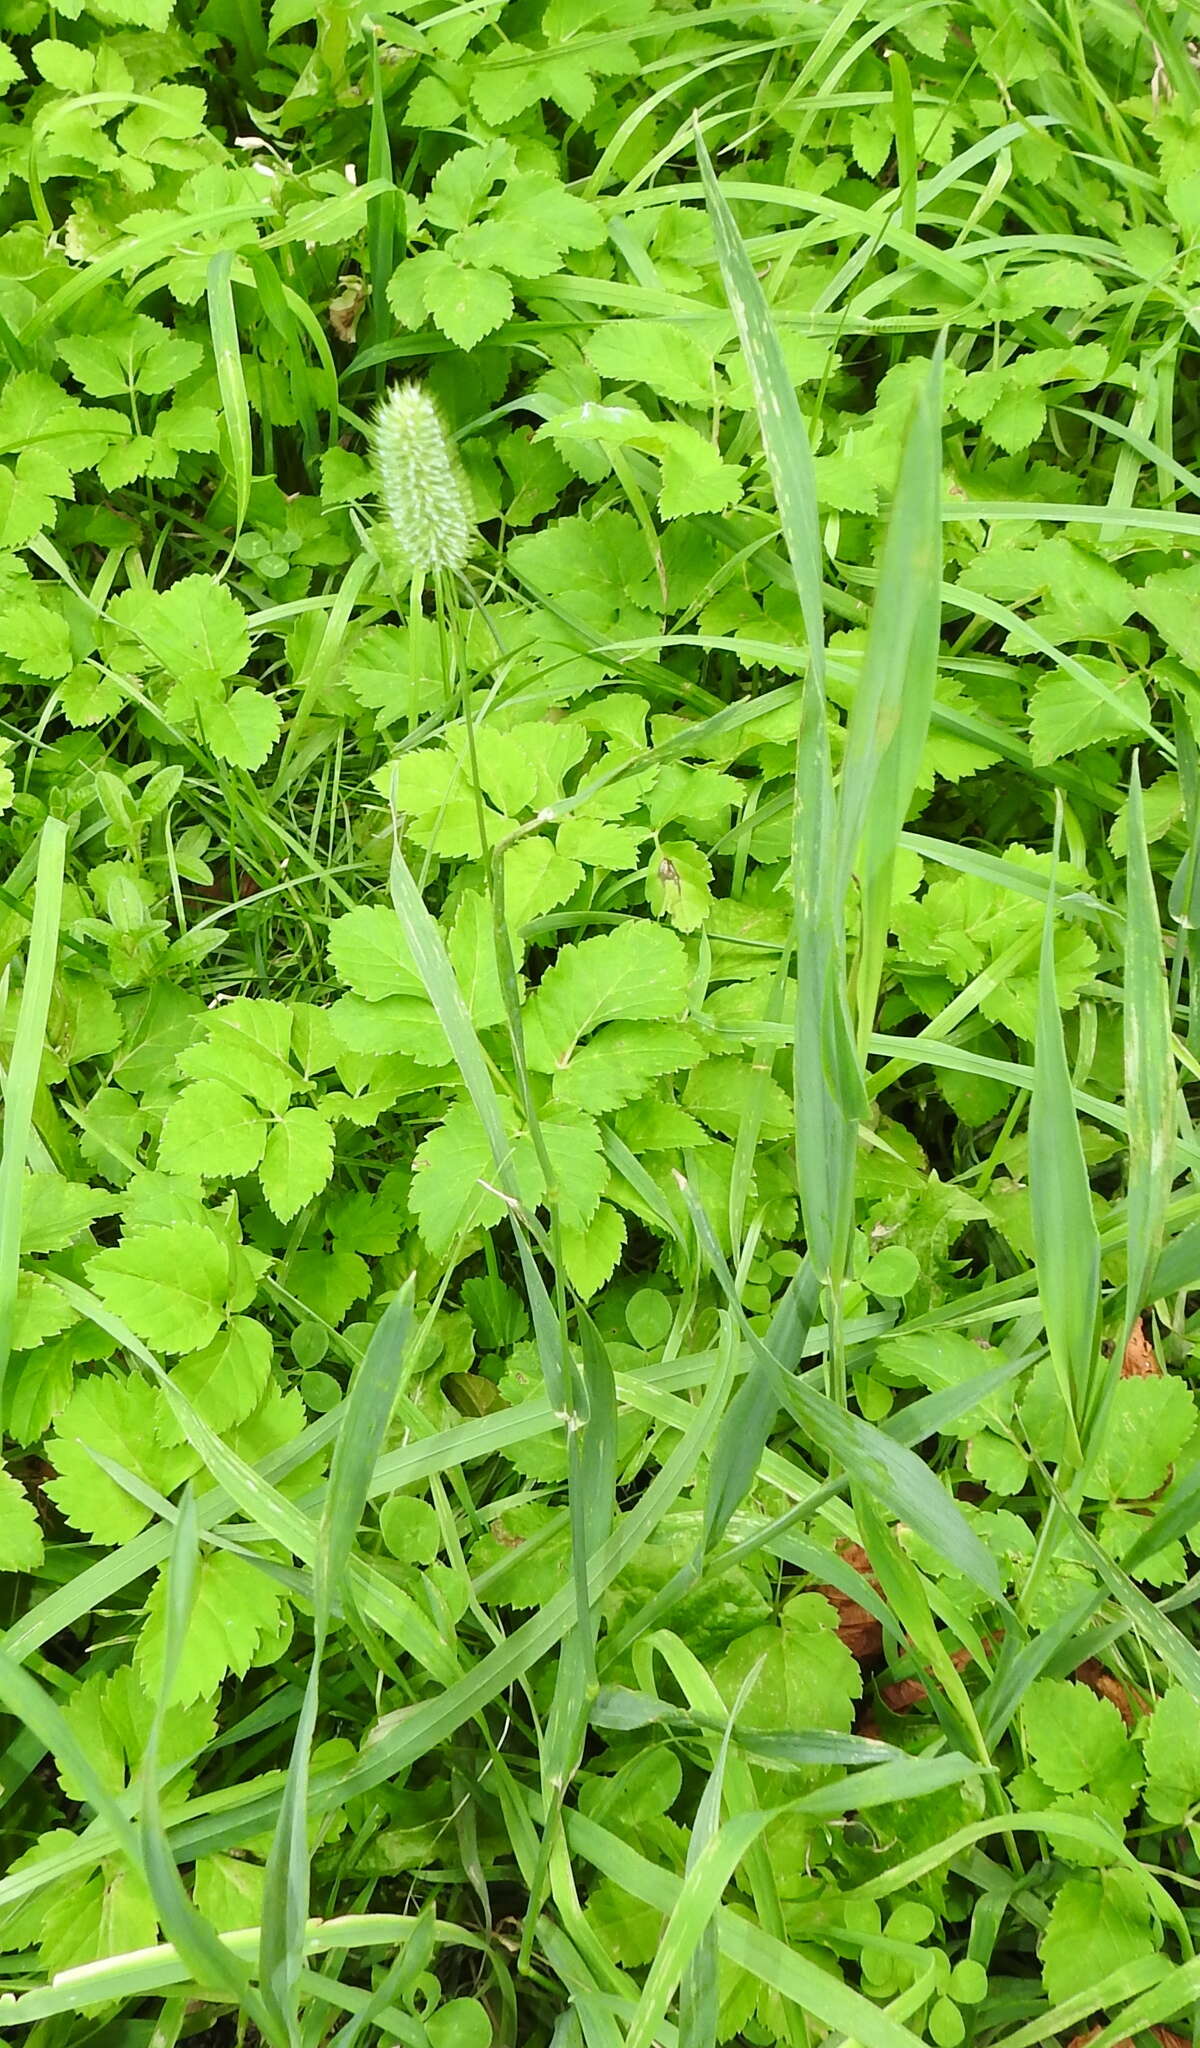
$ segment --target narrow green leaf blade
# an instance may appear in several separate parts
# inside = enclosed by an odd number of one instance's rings
[[[1038,1287],[1051,1357],[1075,1440],[1076,1456],[1082,1451],[1081,1433],[1089,1404],[1098,1349],[1099,1245],[1087,1169],[1075,1110],[1056,985],[1054,892],[1048,897],[1042,937],[1033,1087],[1029,1119],[1029,1180]]]

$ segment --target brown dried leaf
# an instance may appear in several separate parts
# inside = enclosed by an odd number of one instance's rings
[[[1145,1712],[1145,1703],[1136,1695],[1131,1696],[1127,1688],[1094,1658],[1088,1658],[1072,1674],[1075,1681],[1084,1684],[1099,1697],[1110,1701],[1117,1709],[1127,1728],[1133,1728],[1140,1712]]]
[[[1187,2039],[1162,2026],[1155,2025],[1149,2029],[1159,2043],[1161,2048],[1193,2048],[1193,2044]],[[1095,2026],[1077,2035],[1067,2044],[1067,2048],[1089,2048],[1089,2044],[1098,2038],[1103,2030],[1100,2026]],[[1115,2044],[1113,2048],[1135,2048],[1131,2038],[1126,2036]]]
[[[928,1695],[926,1684],[921,1680],[914,1678],[908,1678],[879,1687],[879,1698],[894,1712],[900,1714],[907,1712],[927,1699]],[[972,1661],[970,1652],[964,1647],[951,1653],[950,1660],[956,1670],[962,1672]],[[996,1639],[985,1638],[985,1644]]]
[[[861,1665],[877,1662],[883,1655],[883,1625],[860,1603],[834,1585],[823,1584],[815,1588],[829,1603],[838,1615],[837,1635]],[[879,1586],[870,1564],[869,1556],[860,1544],[840,1541],[836,1548],[839,1555],[878,1592]]]
[[[1146,1335],[1141,1317],[1134,1322],[1125,1350],[1121,1371],[1121,1378],[1162,1376],[1162,1368]]]
[[[908,1678],[879,1687],[879,1698],[893,1713],[902,1714],[910,1711],[928,1698],[927,1688],[921,1680],[914,1678]]]

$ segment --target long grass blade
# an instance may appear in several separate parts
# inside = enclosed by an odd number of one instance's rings
[[[887,940],[892,875],[897,849],[916,785],[930,725],[937,673],[941,610],[941,410],[942,345],[939,340],[906,434],[875,592],[866,655],[848,721],[839,796],[839,890],[844,898],[854,872],[858,873],[862,926],[856,981],[859,1048],[865,1054],[872,1026]]]
[[[146,1878],[162,1926],[180,1958],[191,1971],[198,1988],[219,1994],[252,2022],[265,2039],[283,2048],[286,2037],[251,1984],[249,1970],[201,1915],[186,1892],[163,1825],[159,1781],[159,1757],[166,1711],[173,1695],[192,1614],[198,1553],[198,1530],[193,1496],[188,1488],[182,1497],[177,1516],[168,1573],[162,1674],[141,1767],[141,1810],[138,1835]]]
[[[5,1417],[4,1389],[14,1334],[21,1236],[23,1189],[54,974],[61,912],[67,829],[61,820],[49,816],[43,827],[38,849],[34,899],[20,1009],[9,1068],[4,1081],[3,1145],[0,1154],[0,1430]]]
[[[1054,892],[1048,897],[1042,935],[1033,1085],[1029,1122],[1029,1181],[1038,1288],[1052,1361],[1068,1420],[1073,1458],[1078,1462],[1083,1454],[1083,1429],[1093,1393],[1099,1334],[1100,1252],[1089,1179],[1073,1100],[1056,981]]]
[[[250,414],[232,286],[233,251],[220,249],[209,261],[206,285],[209,321],[225,431],[228,439],[235,494],[237,535],[241,533],[248,512],[253,462]]]
[[[410,1279],[386,1307],[351,1386],[343,1422],[335,1443],[319,1537],[314,1578],[314,1644],[275,1831],[267,1860],[264,1886],[259,1965],[263,1997],[276,2027],[291,2044],[300,2042],[299,1985],[304,1963],[310,1892],[310,1861],[308,1835],[310,1765],[319,1701],[322,1663],[337,1593],[345,1590],[347,1570],[380,1450],[411,1351],[414,1282]]]
[[[1172,1177],[1176,1105],[1176,1081],[1168,985],[1157,901],[1147,844],[1139,764],[1134,760],[1127,819],[1124,1023],[1124,1076],[1129,1145],[1127,1192],[1128,1248],[1124,1338],[1145,1305],[1150,1278],[1160,1253]]]

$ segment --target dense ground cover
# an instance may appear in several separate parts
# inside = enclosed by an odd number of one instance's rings
[[[38,2044],[403,2042],[406,2048],[985,2044],[1191,2036],[1200,1986],[1200,1646],[1193,1614],[1200,1447],[1189,1289],[1200,1286],[1200,1207],[1187,1087],[1200,1073],[1200,586],[1196,400],[1200,94],[1189,16],[1108,3],[755,6],[532,0],[368,11],[355,0],[8,0],[0,24],[0,947],[5,1124],[0,1186],[2,1956],[5,2034]],[[413,377],[454,436],[474,534],[466,570],[413,571],[412,434],[436,468],[438,427],[403,399],[383,505],[370,459],[376,407]]]

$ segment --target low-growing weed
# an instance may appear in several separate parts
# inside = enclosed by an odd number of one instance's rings
[[[1194,1618],[1200,1485],[1193,1318],[1200,1252],[1191,1084],[1200,1076],[1200,483],[1192,466],[1200,178],[1198,11],[1063,0],[850,7],[557,0],[367,10],[355,0],[9,0],[0,23],[0,1415],[2,2027],[34,2048],[165,2048],[198,2037],[292,2048],[664,2048],[1187,2043],[1200,1999],[1200,1652]]]

